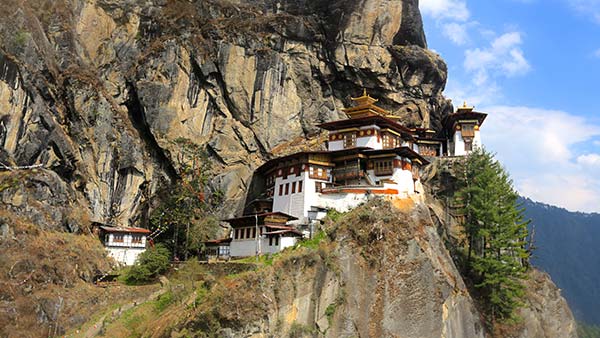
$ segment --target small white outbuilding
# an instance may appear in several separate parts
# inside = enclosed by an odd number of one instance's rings
[[[146,250],[147,240],[147,236],[151,233],[148,229],[133,227],[105,226],[99,226],[100,237],[110,257],[114,258],[118,262],[125,265],[133,265],[140,254]]]

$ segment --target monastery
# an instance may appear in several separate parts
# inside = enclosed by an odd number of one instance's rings
[[[365,92],[361,97],[353,98],[354,106],[343,110],[349,118],[318,125],[328,132],[327,150],[301,152],[270,160],[257,169],[256,173],[264,182],[263,194],[248,205],[249,212],[241,217],[225,220],[232,227],[231,238],[206,243],[207,248],[212,248],[208,258],[222,258],[251,256],[256,254],[275,253],[293,245],[306,234],[298,230],[324,217],[330,208],[344,213],[375,196],[390,199],[411,199],[419,204],[424,197],[424,190],[420,180],[421,169],[429,163],[428,158],[444,156],[465,156],[481,144],[480,129],[487,115],[464,105],[444,119],[441,133],[425,128],[407,128],[401,124],[398,117],[376,105],[377,101]]]

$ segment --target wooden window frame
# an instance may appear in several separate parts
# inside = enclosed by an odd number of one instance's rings
[[[356,147],[357,142],[357,138],[356,133],[352,132],[348,133],[345,133],[343,139],[344,145],[344,149],[352,148]]]
[[[303,181],[301,180],[299,181],[298,182],[298,193],[302,193],[303,185]]]

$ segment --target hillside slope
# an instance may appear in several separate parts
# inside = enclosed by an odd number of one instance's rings
[[[103,332],[105,337],[128,337],[132,335],[150,337],[421,337],[469,338],[487,337],[476,305],[440,237],[434,216],[427,205],[416,206],[403,204],[400,209],[386,202],[374,200],[334,220],[328,220],[322,229],[328,234],[269,258],[263,258],[256,269],[215,279],[204,273],[198,287],[165,308],[154,310],[154,316],[148,314],[148,308],[156,308],[153,302],[141,305],[139,310],[129,313],[127,318],[146,318],[134,323],[125,319],[107,326]],[[524,301],[526,305],[520,312],[523,322],[501,327],[496,337],[511,338],[567,338],[576,337],[574,320],[566,303],[547,275],[531,270],[526,285],[527,295]],[[219,264],[211,264],[204,269],[218,268]]]
[[[533,264],[549,273],[557,285],[562,289],[562,293],[569,303],[576,317],[580,320],[592,324],[600,325],[600,314],[599,310],[600,298],[600,289],[598,289],[598,280],[600,280],[600,247],[600,215],[571,212],[564,209],[540,203],[527,199],[523,199],[526,217],[532,220],[531,226],[534,231],[534,240],[536,249],[532,258]]]

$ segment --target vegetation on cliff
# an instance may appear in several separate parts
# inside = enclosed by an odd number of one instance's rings
[[[155,207],[151,214],[150,223],[152,229],[160,233],[157,237],[157,242],[163,243],[173,256],[182,259],[187,259],[190,254],[197,254],[202,247],[202,242],[216,237],[219,227],[215,212],[221,205],[223,201],[222,191],[210,189],[207,184],[212,174],[212,165],[206,150],[187,139],[180,138],[174,141],[179,150],[176,161],[180,169],[179,176],[173,183],[166,185],[154,200]]]
[[[490,325],[496,321],[515,318],[517,308],[522,304],[520,300],[524,294],[524,286],[521,281],[525,276],[529,253],[526,249],[527,226],[529,222],[524,220],[523,211],[517,204],[518,196],[507,173],[498,161],[494,159],[492,154],[482,149],[478,149],[468,156],[457,171],[458,189],[455,195],[455,201],[458,205],[462,214],[464,230],[464,257],[462,268],[475,287],[482,307],[487,315]]]

